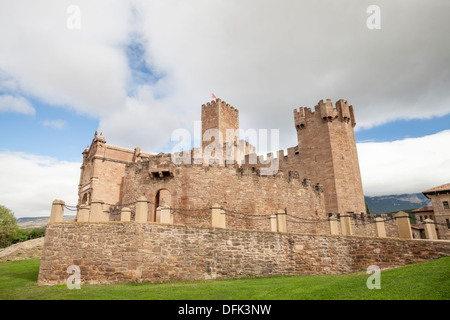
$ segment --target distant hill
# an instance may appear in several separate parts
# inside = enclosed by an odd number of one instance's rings
[[[47,225],[50,217],[24,217],[22,218],[17,218],[16,221],[19,227],[25,229],[38,229],[45,228]],[[63,216],[63,221],[65,221],[69,222],[74,221],[76,216],[74,215],[72,216]]]
[[[388,195],[380,196],[375,196],[373,197],[365,196],[365,202],[368,204],[370,212],[373,214],[387,213],[391,212],[395,212],[408,209],[413,209],[418,208],[424,206],[431,205],[431,201],[427,198],[421,193],[413,193],[411,194]]]

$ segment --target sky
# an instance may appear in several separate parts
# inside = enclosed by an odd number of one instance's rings
[[[322,99],[345,99],[354,107],[357,123],[355,130],[364,193],[370,196],[419,192],[450,181],[450,44],[448,40],[450,4],[448,0],[419,1],[415,0],[383,1],[346,0],[268,1],[264,0],[104,1],[35,1],[7,0],[0,3],[0,179],[0,203],[13,211],[16,217],[48,216],[53,199],[61,199],[71,206],[76,204],[82,152],[92,141],[95,131],[102,132],[108,144],[155,153],[172,151],[171,133],[180,128],[193,131],[195,121],[200,121],[201,105],[212,100],[212,94],[239,109],[240,127],[244,129],[279,129],[279,149],[285,149],[297,144],[292,110],[303,106],[312,108]],[[375,4],[380,11],[369,10]]]

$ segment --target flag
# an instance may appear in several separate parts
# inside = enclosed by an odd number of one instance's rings
[[[215,97],[214,93],[212,93],[212,98],[215,99],[216,99],[216,95]]]

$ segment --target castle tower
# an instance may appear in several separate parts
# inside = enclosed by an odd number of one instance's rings
[[[206,131],[210,129],[218,129],[222,135],[224,144],[226,141],[226,130],[228,129],[239,130],[239,111],[225,102],[220,99],[217,99],[202,105],[201,117],[202,121],[202,138]],[[239,137],[235,137],[234,141],[238,141]],[[206,144],[208,143],[206,140]],[[202,145],[203,147],[203,140]]]
[[[303,178],[310,178],[313,182],[323,184],[325,197],[325,208],[327,212],[339,213],[343,214],[351,212],[359,213],[365,211],[365,205],[358,158],[354,133],[355,120],[353,107],[348,105],[347,101],[338,100],[334,109],[331,99],[327,99],[325,103],[322,99],[315,107],[314,113],[310,108],[302,107],[294,111],[294,117],[297,133],[301,167],[300,172]]]
[[[222,148],[223,159],[225,159],[225,151],[224,144],[229,141],[232,145],[237,146],[239,140],[239,136],[238,132],[239,128],[239,111],[225,102],[217,98],[217,99],[202,105],[201,113],[202,125],[202,149],[204,153],[204,160],[206,155],[209,151],[204,149],[213,142],[219,143]],[[218,141],[216,137],[217,136],[212,129],[215,129],[220,134],[222,141]],[[234,131],[226,131],[231,128]],[[215,137],[211,138],[211,133]],[[231,136],[227,138],[227,134]]]

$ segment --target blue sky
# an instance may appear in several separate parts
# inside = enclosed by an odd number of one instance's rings
[[[93,134],[98,127],[98,119],[76,114],[74,111],[67,110],[63,108],[58,108],[35,101],[31,100],[36,110],[36,115],[27,115],[12,113],[2,113],[0,117],[0,134],[3,138],[1,144],[1,151],[25,152],[40,155],[54,157],[61,160],[70,161],[80,161],[82,158],[81,153],[92,140]],[[46,122],[63,121],[61,128]]]
[[[443,0],[430,1],[425,5],[420,1],[377,1],[381,15],[381,29],[372,30],[367,27],[369,1],[258,1],[119,1],[35,1],[20,0],[0,3],[0,169],[0,176],[4,182],[0,188],[0,203],[11,207],[19,216],[46,215],[52,200],[59,198],[75,204],[83,149],[92,142],[95,130],[103,133],[108,143],[132,149],[138,147],[147,152],[170,152],[170,136],[178,127],[193,131],[193,121],[200,121],[201,105],[211,100],[212,93],[239,109],[241,129],[280,129],[280,149],[296,146],[296,138],[292,110],[302,106],[313,108],[320,99],[346,99],[355,109],[357,126],[355,132],[364,190],[367,195],[418,192],[450,181],[450,151],[445,146],[450,140],[450,47],[448,40],[450,2]],[[78,6],[80,15],[74,17],[68,7]],[[79,28],[71,28],[72,19],[79,19]],[[26,206],[20,201],[23,197],[31,199]]]
[[[430,119],[423,119],[401,120],[394,121],[369,129],[362,129],[356,132],[355,136],[357,143],[368,142],[386,142],[400,140],[407,138],[416,138],[434,134],[446,130],[450,129],[450,114],[440,117],[434,117]],[[420,153],[420,150],[416,151]]]

